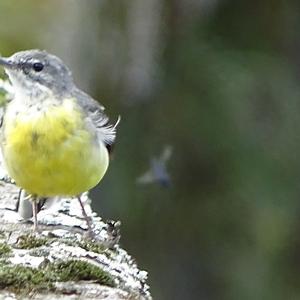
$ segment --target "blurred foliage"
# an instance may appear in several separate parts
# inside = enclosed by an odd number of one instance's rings
[[[105,105],[112,119],[122,116],[116,147],[110,169],[104,180],[92,194],[95,208],[105,218],[122,220],[122,243],[137,259],[141,267],[149,270],[149,279],[154,299],[299,299],[300,237],[300,190],[299,186],[300,172],[300,90],[299,85],[300,49],[300,5],[299,1],[268,0],[240,1],[234,0],[114,1],[60,1],[56,0],[32,1],[3,0],[0,4],[0,53],[7,55],[26,48],[43,48],[60,56],[70,65],[77,83]],[[136,185],[136,178],[149,168],[149,159],[160,154],[166,144],[172,145],[174,153],[167,165],[173,182],[171,188],[165,190],[158,185]]]

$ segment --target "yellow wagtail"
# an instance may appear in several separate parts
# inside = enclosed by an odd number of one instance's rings
[[[71,72],[59,58],[44,51],[36,50],[29,50],[16,53],[10,57],[6,58],[0,57],[0,63],[7,73],[15,91],[15,95],[11,102],[6,107],[3,119],[1,142],[2,152],[7,171],[17,184],[32,196],[32,205],[34,220],[34,227],[37,231],[37,204],[39,197],[62,196],[75,196],[79,201],[90,232],[92,228],[79,195],[84,192],[96,186],[105,174],[109,163],[109,146],[114,142],[116,125],[109,125],[107,116],[103,113],[104,107],[75,86]]]

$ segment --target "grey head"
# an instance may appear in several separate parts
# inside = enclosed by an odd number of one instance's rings
[[[28,50],[24,51],[18,52],[7,58],[0,57],[0,63],[4,68],[9,77],[12,84],[17,91],[24,93],[30,96],[36,96],[40,94],[47,94],[51,93],[58,95],[62,95],[70,93],[74,87],[74,85],[71,72],[63,62],[56,56],[40,50]]]

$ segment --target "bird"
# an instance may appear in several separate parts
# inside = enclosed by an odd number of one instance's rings
[[[139,184],[147,184],[156,183],[161,186],[166,188],[170,187],[172,183],[171,178],[167,170],[166,164],[167,162],[171,157],[173,150],[172,146],[168,145],[166,145],[163,150],[160,156],[158,157],[152,157],[150,161],[150,166],[149,170],[137,178],[136,181]]]
[[[4,69],[10,81],[14,91],[14,97],[6,106],[4,111],[1,129],[1,150],[5,166],[10,177],[15,181],[16,185],[24,190],[32,202],[33,226],[34,230],[38,232],[38,223],[37,216],[39,199],[44,199],[48,197],[69,196],[78,200],[88,227],[88,231],[92,232],[91,224],[81,199],[81,195],[95,186],[100,182],[106,172],[109,165],[109,152],[116,139],[116,128],[120,120],[120,117],[115,124],[111,124],[108,117],[104,112],[104,107],[90,96],[75,85],[71,71],[60,58],[43,50],[33,49],[17,52],[9,57],[0,57],[0,64]]]

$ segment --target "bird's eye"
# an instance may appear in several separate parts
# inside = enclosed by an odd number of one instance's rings
[[[32,66],[34,70],[34,71],[39,72],[43,70],[44,66],[42,63],[38,62],[37,62],[32,65]]]

